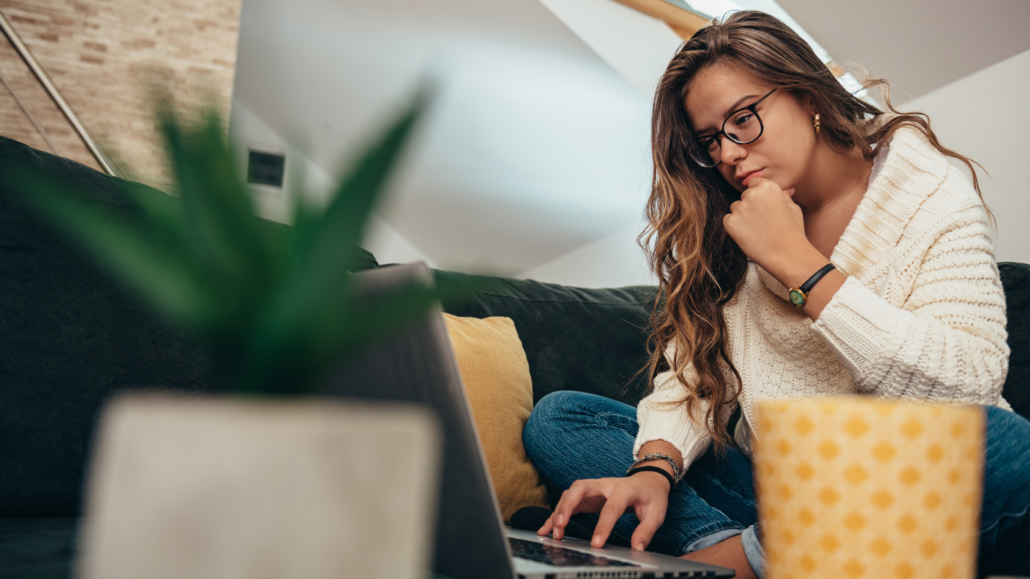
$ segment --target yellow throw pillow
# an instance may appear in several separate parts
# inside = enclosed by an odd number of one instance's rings
[[[510,318],[496,317],[482,319],[457,317],[445,313],[447,327],[470,403],[478,433],[485,452],[490,474],[505,522],[520,508],[528,506],[549,507],[546,489],[525,452],[521,434],[533,407],[532,385],[527,359],[513,322]]]

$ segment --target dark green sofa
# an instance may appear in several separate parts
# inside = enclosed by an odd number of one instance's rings
[[[92,427],[103,402],[118,390],[159,385],[200,392],[211,390],[210,364],[202,348],[151,314],[68,244],[24,210],[5,175],[5,167],[26,166],[58,178],[126,221],[140,217],[117,193],[123,186],[147,189],[140,185],[108,177],[81,165],[0,137],[0,577],[67,577],[73,557],[83,475]],[[646,306],[656,288],[581,289],[521,280],[502,279],[462,304],[445,304],[445,309],[455,315],[479,317],[498,315],[513,318],[529,360],[535,400],[551,392],[568,389],[599,393],[634,405],[643,392],[643,377],[635,374],[645,364]],[[1008,300],[1011,364],[1004,395],[1023,416],[1030,414],[1030,265],[1007,263],[1000,266]],[[439,279],[462,275],[437,271]],[[369,254],[367,267],[378,266]],[[282,226],[265,223],[271,231]]]

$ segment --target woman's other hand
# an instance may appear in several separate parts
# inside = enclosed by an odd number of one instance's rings
[[[590,546],[597,548],[604,546],[617,520],[626,513],[633,512],[640,521],[629,542],[634,550],[644,550],[650,543],[655,533],[664,521],[667,508],[670,485],[667,479],[658,473],[643,471],[628,477],[580,480],[575,482],[563,494],[551,516],[538,531],[538,535],[545,535],[553,531],[553,538],[562,540],[566,526],[574,513],[601,513]]]
[[[731,204],[729,213],[724,216],[724,226],[727,232],[749,258],[771,273],[782,270],[784,265],[801,249],[811,245],[805,234],[804,219],[801,208],[791,200],[794,189],[782,190],[774,181],[757,177],[748,181],[748,188],[742,192],[740,200]]]

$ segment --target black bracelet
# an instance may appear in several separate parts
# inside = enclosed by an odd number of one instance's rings
[[[674,478],[665,470],[659,467],[651,466],[642,466],[630,470],[625,476],[629,477],[638,472],[655,472],[664,476],[669,481],[670,487],[670,491],[675,485]]]
[[[627,470],[627,473],[635,468],[642,463],[651,461],[664,460],[671,466],[674,480],[679,481],[681,477],[680,468],[672,457],[662,453],[648,453],[634,461]]]

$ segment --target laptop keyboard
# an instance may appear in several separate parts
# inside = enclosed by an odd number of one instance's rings
[[[639,567],[639,565],[575,550],[526,540],[509,537],[508,539],[514,556],[559,567]]]

